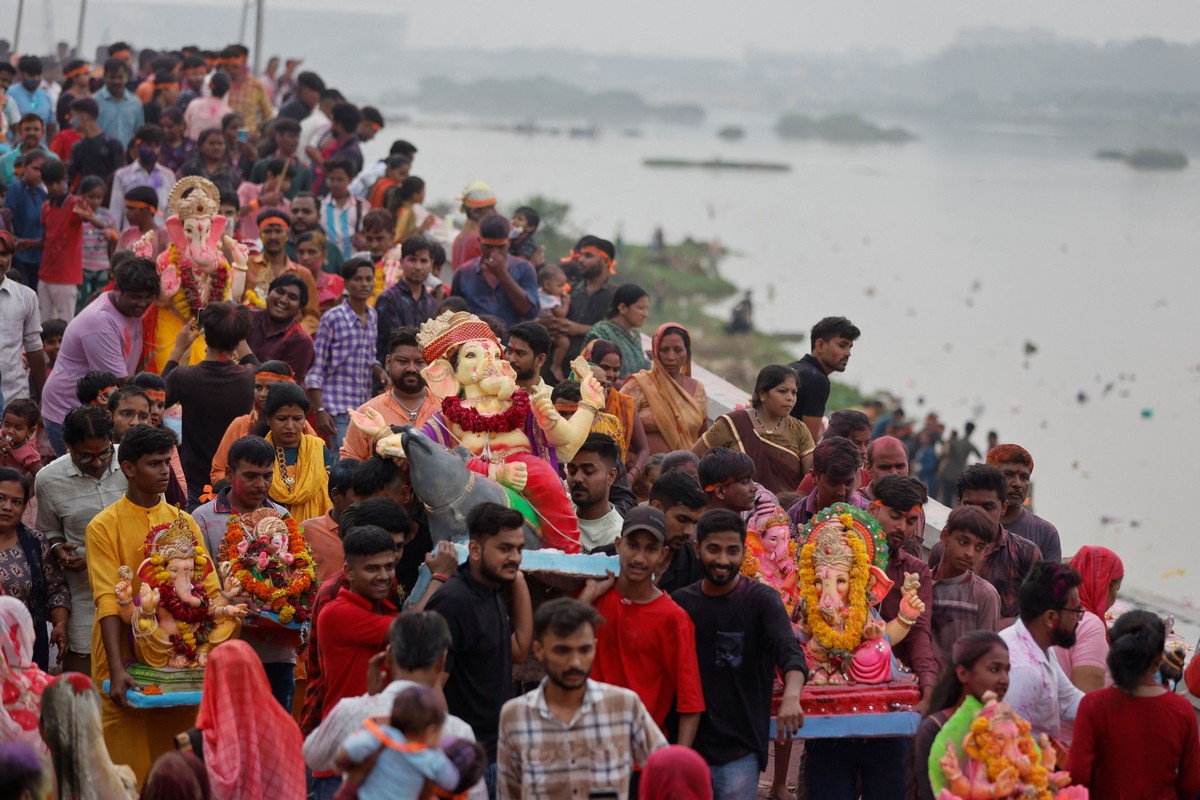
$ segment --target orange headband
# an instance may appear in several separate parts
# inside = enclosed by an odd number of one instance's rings
[[[463,205],[474,208],[490,207],[495,206],[497,202],[494,197],[488,199],[476,200],[464,199]]]
[[[96,406],[107,406],[107,400],[102,401],[101,399],[107,394],[116,390],[118,386],[111,385],[102,389],[97,395],[97,398],[90,404]]]
[[[145,394],[153,401],[158,402],[165,402],[166,398],[166,392],[162,390],[150,389],[144,389]]]
[[[115,52],[110,55],[110,58],[123,58],[128,57],[132,55],[130,50],[126,49],[122,49]]]
[[[604,251],[597,247],[588,245],[581,248],[577,253],[589,253],[601,257],[608,267],[611,274],[616,274],[616,270],[617,262]]]
[[[276,216],[272,216],[263,220],[259,225],[260,231],[266,227],[272,225],[278,225],[286,229],[290,229],[290,225],[283,218]]]
[[[383,126],[379,124],[372,121],[366,120],[366,124],[370,126],[373,131],[377,132],[382,129]]]
[[[124,205],[128,208],[139,208],[151,210],[157,213],[157,207],[145,202],[133,200],[126,200]]]
[[[554,403],[555,409],[561,413],[564,412],[573,413],[578,410],[579,404],[578,402],[559,401]]]
[[[255,381],[282,382],[292,383],[295,380],[290,376],[273,372],[264,371],[255,374]]]
[[[490,246],[500,247],[509,244],[509,239],[505,238],[486,238],[480,237],[479,240],[480,244]]]
[[[179,89],[179,82],[170,81],[172,82],[154,83],[154,89]]]
[[[185,75],[203,75],[207,74],[207,69],[204,67],[194,67],[186,70],[184,72]]]
[[[69,79],[90,72],[90,66],[86,64],[68,72],[64,76],[64,78]]]

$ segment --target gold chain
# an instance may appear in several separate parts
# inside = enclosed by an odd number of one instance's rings
[[[276,451],[278,468],[280,472],[281,479],[290,493],[296,481],[296,478],[288,474],[284,448],[277,446]]]

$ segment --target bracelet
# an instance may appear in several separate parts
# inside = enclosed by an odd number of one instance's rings
[[[906,618],[903,614],[898,612],[897,615],[897,620],[907,627],[911,628],[916,624],[916,620]]]
[[[133,600],[131,597],[131,599],[123,602],[119,600],[118,601],[118,605],[124,607],[124,606],[128,606],[133,604]]]
[[[446,583],[449,579],[447,575],[439,573],[432,573],[432,580],[437,580]]]
[[[594,415],[600,413],[601,409],[597,406],[585,401],[581,401],[578,405],[579,408],[591,411]]]

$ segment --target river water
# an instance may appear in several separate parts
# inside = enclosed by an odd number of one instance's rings
[[[1046,129],[1009,127],[928,129],[912,123],[921,140],[904,146],[855,147],[779,141],[768,119],[741,119],[748,136],[738,143],[723,143],[712,132],[729,118],[700,129],[646,127],[636,139],[611,130],[592,140],[486,131],[389,126],[365,151],[368,159],[381,157],[391,139],[402,135],[420,146],[415,172],[427,181],[429,202],[449,199],[475,178],[490,182],[504,206],[537,193],[571,203],[571,223],[599,235],[646,242],[658,224],[669,238],[717,238],[736,253],[722,264],[723,275],[754,292],[757,325],[766,331],[804,331],[823,315],[845,314],[864,330],[843,379],[868,391],[889,390],[901,397],[910,416],[934,410],[954,429],[974,418],[981,451],[988,428],[1033,452],[1036,512],[1058,525],[1067,555],[1085,543],[1109,546],[1123,556],[1127,589],[1200,608],[1200,565],[1184,499],[1195,489],[1186,455],[1200,440],[1192,426],[1200,413],[1200,321],[1192,308],[1200,294],[1197,223],[1200,218],[1200,168],[1157,175],[1090,158],[1095,149],[1140,143],[1069,139]],[[648,169],[640,163],[644,157],[712,158],[789,162],[794,170],[780,174]],[[1037,353],[1025,356],[1026,340],[1036,345]]]

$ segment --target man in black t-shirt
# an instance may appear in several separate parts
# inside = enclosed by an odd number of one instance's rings
[[[452,639],[442,679],[448,710],[469,724],[488,754],[489,767],[485,776],[490,790],[495,784],[495,766],[500,710],[512,694],[512,665],[526,659],[532,643],[532,611],[529,591],[520,568],[525,541],[524,520],[520,512],[490,502],[473,507],[466,517],[470,540],[468,560],[449,580],[435,574],[432,580],[446,583],[427,603],[425,610],[439,612],[448,622]],[[511,614],[499,590],[504,586],[512,586]]]
[[[696,547],[704,575],[702,581],[675,592],[671,598],[690,615],[695,626],[697,655],[706,708],[693,747],[710,765],[715,799],[755,796],[759,773],[766,767],[773,684],[777,668],[783,674],[784,692],[776,717],[778,738],[788,742],[803,724],[800,696],[808,671],[803,652],[792,630],[788,615],[776,590],[739,575],[745,548],[746,528],[739,515],[726,509],[707,510],[696,526]]]
[[[814,325],[810,334],[811,352],[790,365],[798,374],[798,398],[791,415],[805,423],[811,432],[814,442],[820,439],[823,418],[830,391],[829,375],[834,372],[845,372],[855,342],[860,335],[860,330],[844,317],[826,317]]]
[[[666,592],[672,593],[701,579],[703,573],[693,545],[695,526],[706,505],[706,496],[695,479],[681,470],[673,469],[663,473],[652,486],[649,497],[649,505],[662,511],[667,521],[667,533],[666,542],[670,555],[670,562],[662,568],[658,577],[658,587]]]

